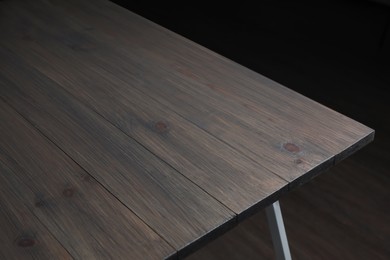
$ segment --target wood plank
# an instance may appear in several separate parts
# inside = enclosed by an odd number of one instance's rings
[[[118,259],[124,256],[137,259],[159,259],[176,255],[176,251],[103,187],[93,178],[38,132],[18,114],[2,101],[0,101],[0,148],[0,163],[5,170],[1,175],[0,189],[8,194],[4,198],[8,198],[8,210],[13,204],[16,210],[13,214],[20,212],[32,212],[34,216],[28,218],[26,214],[18,218],[22,227],[20,231],[24,231],[27,238],[36,232],[37,240],[37,249],[30,250],[32,255],[40,253],[45,256],[40,250],[47,248],[47,255],[58,249],[55,243],[47,245],[44,237],[32,228],[33,219],[38,218],[74,258],[114,258]],[[54,258],[61,257],[60,250]],[[14,258],[23,253],[17,251]],[[27,240],[21,243],[34,242]],[[0,237],[4,239],[4,232]]]
[[[70,17],[68,21],[60,21],[61,26],[66,29],[60,32],[55,29],[59,26],[54,24],[50,32],[58,37],[62,35],[68,41],[61,41],[73,50],[80,57],[100,67],[98,73],[106,72],[113,78],[118,78],[129,87],[138,89],[220,139],[226,142],[241,152],[289,181],[303,182],[301,176],[310,177],[330,166],[369,141],[373,139],[373,131],[362,125],[316,103],[253,72],[227,60],[172,33],[142,19],[110,3],[98,2],[102,5],[97,7],[87,4],[66,6],[67,14],[52,16],[45,14],[43,21],[57,17]],[[72,31],[68,24],[74,26],[79,25],[79,30],[84,29],[82,38],[79,31]],[[49,68],[45,68],[47,74],[52,73]],[[46,44],[54,42],[46,39]],[[142,78],[147,73],[148,79]]]
[[[320,168],[329,166],[372,139],[373,132],[351,120],[340,117],[315,103],[319,107],[317,112],[305,111],[313,105],[305,99],[297,100],[296,94],[277,86],[276,93],[269,92],[259,93],[253,80],[258,75],[246,75],[247,71],[241,72],[237,81],[228,74],[228,83],[219,81],[225,72],[234,71],[230,63],[219,67],[198,66],[205,60],[219,64],[219,57],[208,56],[208,52],[191,52],[191,44],[179,47],[181,57],[172,63],[171,45],[164,42],[168,55],[158,53],[159,46],[152,41],[160,38],[153,35],[145,45],[145,39],[128,39],[119,33],[126,33],[126,27],[108,22],[101,34],[87,31],[95,29],[77,20],[70,23],[64,21],[65,31],[54,32],[57,24],[51,25],[50,37],[38,27],[38,31],[24,31],[23,41],[3,39],[3,44],[13,49],[44,73],[127,133],[182,172],[189,166],[188,175],[195,182],[223,197],[229,186],[213,188],[203,177],[199,178],[194,170],[202,172],[209,168],[216,169],[218,174],[222,174],[221,168],[226,162],[236,170],[254,170],[254,159],[275,172],[282,172],[285,179],[291,181],[308,172],[319,172]],[[193,164],[182,160],[194,155],[190,151],[180,146],[181,152],[177,160],[169,154],[177,144],[181,145],[188,140],[191,145],[198,139],[194,137],[205,137],[211,147],[228,148],[220,155],[216,156],[211,160],[205,156],[193,156],[199,161],[205,160],[208,164]],[[327,114],[324,119],[334,116],[337,122],[342,124],[342,133],[336,124],[329,126],[316,117],[323,113]],[[104,108],[114,100],[119,102],[125,108],[112,117],[113,108]],[[76,80],[89,86],[98,85],[80,94],[74,84]],[[129,51],[129,46],[151,48],[146,51],[141,48],[140,55],[135,55]],[[218,138],[211,137],[204,132],[192,132],[195,127],[187,122],[190,121]],[[49,102],[37,109],[42,124],[44,117],[40,113],[54,104]],[[84,66],[92,66],[85,75],[77,71],[80,63]],[[204,68],[216,73],[217,79],[204,74]],[[340,135],[337,143],[327,138],[332,134]],[[242,83],[249,86],[249,91],[235,88]],[[145,101],[153,107],[159,108],[164,112],[158,112],[139,101]],[[64,73],[60,66],[73,64],[75,68],[67,69]],[[48,99],[63,99],[62,93],[57,93]],[[44,56],[45,52],[49,54],[38,62],[34,61],[34,56]],[[228,183],[238,191],[245,190],[234,183]],[[29,84],[28,81],[16,79],[17,85]],[[145,74],[152,75],[145,81],[137,79]],[[309,120],[302,120],[301,116],[314,120],[315,125],[311,126]],[[194,144],[197,150],[207,149],[201,144]],[[72,7],[64,13],[73,18]],[[73,50],[67,59],[65,48]],[[54,17],[49,16],[38,22],[40,24]],[[295,112],[292,118],[287,117],[292,108]],[[32,28],[27,24],[20,24],[23,29]],[[87,34],[75,27],[79,23]],[[145,109],[145,113],[135,118],[141,109]],[[114,44],[112,40],[118,37],[120,44]],[[12,74],[12,82],[16,74],[6,72],[8,78]],[[230,156],[238,160],[230,162],[226,160]],[[230,168],[225,166],[224,171],[231,175]],[[135,119],[136,127],[127,122]],[[246,202],[253,200],[254,196],[245,198]],[[149,32],[142,25],[138,30]],[[169,70],[173,68],[176,74],[172,76]],[[32,103],[42,99],[37,95]],[[130,67],[129,60],[138,64]],[[264,178],[275,187],[280,183],[274,183]],[[236,203],[236,210],[240,210],[240,203]],[[122,27],[117,31],[113,30],[114,26]],[[235,152],[230,146],[234,147],[242,153]],[[211,101],[218,109],[208,105]],[[46,63],[45,58],[56,62]],[[135,97],[123,98],[133,93]],[[42,128],[52,128],[49,123]],[[212,90],[204,91],[205,85]],[[241,153],[252,159],[248,161]],[[271,87],[274,82],[265,82]],[[244,133],[237,138],[237,132]],[[29,106],[24,112],[30,113]],[[321,143],[326,148],[318,148]],[[220,87],[219,83],[229,85]],[[56,41],[64,44],[55,45]],[[269,102],[269,97],[276,97]],[[279,106],[279,101],[286,105]],[[318,140],[314,137],[320,133]],[[103,19],[99,23],[107,23]],[[28,75],[33,73],[27,69]],[[225,146],[220,140],[227,142]],[[142,133],[143,128],[148,130]]]
[[[72,259],[72,257],[48,230],[25,204],[24,198],[20,195],[29,190],[23,183],[15,178],[15,173],[2,163],[0,163],[0,227],[1,232],[0,239],[0,259]]]
[[[25,65],[10,52],[4,49],[0,49],[1,63],[1,73],[4,77],[0,84],[0,95],[10,104],[69,155],[73,159],[101,183],[115,196],[153,229],[178,250],[190,250],[190,244],[195,247],[198,239],[207,239],[206,234],[212,235],[214,230],[234,224],[235,214],[194,184],[132,139],[77,101],[54,82],[32,68]]]
[[[308,139],[318,146],[324,147],[333,154],[338,154],[336,161],[346,156],[339,153],[349,147],[361,138],[368,136],[369,142],[373,137],[373,130],[368,128],[361,124],[323,106],[283,86],[202,47],[138,16],[130,14],[125,10],[105,1],[98,1],[101,6],[86,4],[81,8],[77,8],[82,15],[78,17],[76,12],[73,16],[88,25],[100,25],[94,27],[94,33],[104,30],[105,36],[116,40],[114,45],[119,46],[123,43],[120,54],[123,58],[134,57],[131,47],[141,44],[142,48],[137,52],[142,52],[144,63],[149,65],[153,71],[158,70],[160,78],[169,78],[167,74],[179,74],[179,78],[171,78],[178,81],[175,87],[181,86],[182,80],[190,82],[186,88],[192,89],[190,101],[196,96],[203,94],[202,99],[212,96],[213,106],[218,105],[219,111],[228,115],[233,114],[242,120],[243,124],[254,129],[263,129],[264,126],[269,126],[266,131],[277,131],[281,129],[282,133],[288,129],[291,135]],[[114,17],[109,21],[105,19],[94,19],[94,17],[109,17]],[[69,11],[75,11],[75,4],[73,8],[69,5]],[[87,15],[86,10],[97,16]],[[160,90],[154,86],[153,91]],[[164,71],[161,67],[170,68]],[[172,102],[168,97],[163,99]],[[114,25],[117,30],[111,30]],[[133,41],[135,36],[139,41]],[[78,7],[82,7],[81,1]],[[180,106],[174,106],[176,110]],[[109,34],[106,32],[111,29]]]
[[[50,71],[46,74],[63,86],[83,103],[88,105],[115,125],[168,163],[236,213],[242,215],[248,214],[256,209],[272,202],[283,190],[287,183],[259,164],[239,153],[228,145],[210,135],[154,100],[136,89],[130,89],[121,81],[109,76],[105,71],[96,72],[99,67],[72,54],[57,44],[49,44],[44,49],[34,45],[34,53],[37,57],[31,57],[31,64],[41,68],[46,67],[60,69],[54,72]],[[54,50],[57,55],[51,54],[47,50]],[[83,82],[83,88],[80,88],[80,82]]]
[[[117,48],[113,46],[108,49],[104,47],[108,43],[100,43],[93,38],[88,38],[79,31],[75,30],[63,21],[55,18],[67,16],[60,13],[54,15],[50,12],[42,14],[35,10],[33,16],[51,19],[54,26],[51,30],[46,29],[46,21],[40,23],[29,19],[28,27],[24,29],[29,31],[28,36],[35,40],[26,42],[22,40],[22,47],[17,49],[17,52],[36,66],[47,75],[58,82],[72,92],[80,96],[80,89],[69,84],[77,84],[77,80],[82,80],[86,86],[91,85],[91,90],[85,94],[83,102],[87,102],[97,111],[107,117],[106,109],[109,105],[103,105],[112,94],[112,88],[118,89],[123,95],[131,97],[136,89],[130,88],[128,82],[141,85],[141,92],[145,84],[142,80],[154,87],[162,79],[154,74],[156,69],[144,68],[141,60],[127,59],[127,64],[125,65],[120,53],[110,50]],[[195,93],[194,99],[202,105],[192,104],[188,107],[189,94],[177,89],[167,88],[163,97],[160,92],[155,98],[161,102],[161,97],[166,98],[179,97],[177,104],[188,108],[187,120],[194,122],[200,127],[205,129],[205,125],[191,115],[207,120],[211,118],[215,131],[210,131],[218,137],[228,136],[231,143],[242,152],[260,164],[264,164],[276,173],[283,172],[293,173],[298,171],[302,174],[312,170],[321,162],[321,169],[331,166],[334,160],[331,155],[325,154],[319,148],[308,143],[305,144],[305,148],[311,151],[310,156],[306,156],[305,160],[300,158],[303,152],[297,154],[287,151],[283,147],[283,142],[264,131],[259,139],[259,128],[255,132],[242,124],[238,118],[219,111],[211,112],[212,108],[206,103],[210,100],[206,97],[200,97]],[[85,64],[81,69],[93,68],[98,75],[103,75],[114,83],[106,84],[101,79],[85,77],[74,64]],[[120,123],[129,119],[129,111],[123,111],[124,115],[118,115],[120,111],[110,115],[111,121]],[[126,82],[121,75],[120,80],[116,79],[117,75],[123,73],[123,68],[113,67],[114,59],[117,59],[120,66],[127,66],[134,74],[129,75],[125,73]],[[81,47],[75,47],[74,42],[80,44],[80,40],[96,51],[79,51]],[[176,158],[169,160],[166,152],[162,155],[157,151],[153,151],[173,165],[177,164]],[[248,207],[233,199],[240,208],[230,206],[237,212]],[[9,48],[14,48],[19,43],[11,40],[7,42]],[[100,99],[91,101],[97,94],[102,94]],[[36,46],[37,41],[42,44],[41,48]],[[171,87],[166,82],[162,80],[162,84]],[[105,64],[106,59],[110,60],[111,64]],[[26,19],[28,12],[21,15]],[[124,126],[119,125],[125,131],[129,132]],[[149,78],[142,77],[145,72]],[[163,107],[164,112],[170,105]],[[186,82],[181,82],[182,86],[186,86]],[[171,112],[176,112],[175,108],[171,108]],[[252,149],[258,153],[254,156]],[[191,178],[192,170],[188,169]],[[205,189],[209,191],[208,187],[201,186]],[[26,37],[19,35],[19,39]],[[36,27],[31,25],[39,23]],[[69,47],[68,42],[73,42]],[[103,68],[98,64],[104,64]],[[214,120],[213,116],[219,116]],[[111,92],[108,96],[106,92]],[[235,134],[240,131],[240,135]],[[30,48],[26,48],[27,44]]]

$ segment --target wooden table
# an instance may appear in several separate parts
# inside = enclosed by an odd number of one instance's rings
[[[2,0],[0,4],[0,240],[0,259],[20,259],[34,257],[38,259],[107,259],[154,259],[182,257],[241,221],[253,213],[270,205],[268,212],[277,216],[270,220],[279,220],[272,205],[282,196],[345,158],[372,140],[374,131],[283,86],[200,46],[112,3],[104,0],[92,1],[22,1]]]

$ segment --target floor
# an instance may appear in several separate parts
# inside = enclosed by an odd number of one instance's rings
[[[258,8],[245,1],[220,8],[212,8],[194,4],[169,5],[165,3],[159,5],[137,4],[117,0],[130,9],[213,50],[348,116],[365,124],[376,130],[376,138],[374,142],[327,172],[280,199],[293,259],[390,259],[390,175],[386,165],[390,157],[390,105],[389,101],[390,71],[390,37],[389,28],[390,14],[389,7],[368,1],[321,1],[315,6],[308,1],[262,1],[262,6]],[[273,248],[264,212],[259,212],[235,228],[188,257],[188,260],[205,259],[273,259]]]

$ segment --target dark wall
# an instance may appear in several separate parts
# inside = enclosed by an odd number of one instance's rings
[[[183,2],[179,4],[167,3],[155,3],[114,0],[116,2],[135,12],[140,14],[170,29],[213,48],[217,47],[213,41],[224,40],[229,40],[229,27],[240,27],[244,31],[250,31],[251,35],[249,40],[259,41],[272,34],[272,37],[283,39],[285,45],[291,44],[311,47],[315,45],[328,48],[335,52],[347,52],[352,55],[359,55],[371,57],[381,55],[388,55],[390,47],[389,23],[390,15],[389,6],[373,1],[305,1],[273,0],[251,1],[242,1],[221,6],[205,6],[204,4]],[[260,43],[259,48],[269,46],[264,46]]]

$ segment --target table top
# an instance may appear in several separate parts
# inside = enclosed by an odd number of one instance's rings
[[[0,210],[0,257],[8,260],[34,256],[39,259],[78,258],[155,259],[182,257],[253,213],[276,201],[290,190],[306,182],[370,142],[374,136],[373,130],[248,69],[110,2],[102,0],[94,1],[31,1],[8,0],[0,2]]]

